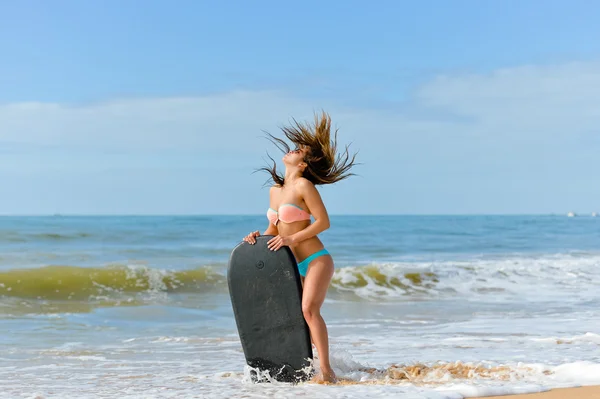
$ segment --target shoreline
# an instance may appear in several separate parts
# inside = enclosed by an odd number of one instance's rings
[[[590,386],[585,386],[566,388],[557,388],[546,391],[526,394],[511,394],[496,396],[482,396],[472,397],[469,399],[600,399],[600,385],[592,385]]]

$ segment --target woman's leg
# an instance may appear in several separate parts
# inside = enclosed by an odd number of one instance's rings
[[[328,287],[332,278],[334,270],[333,259],[328,255],[317,257],[311,262],[304,280],[302,302],[302,310],[306,321],[309,327],[312,339],[316,347],[319,354],[321,371],[325,381],[335,381],[335,375],[331,367],[329,359],[329,348],[327,327],[320,313],[321,307],[325,299]]]

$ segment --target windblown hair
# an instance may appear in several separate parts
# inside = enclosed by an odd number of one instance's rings
[[[307,165],[302,176],[316,185],[332,184],[353,175],[350,170],[355,164],[356,153],[350,157],[349,146],[345,145],[345,151],[340,154],[337,153],[337,128],[334,132],[332,140],[331,135],[331,118],[325,111],[319,115],[315,114],[315,124],[301,123],[293,119],[293,124],[281,128],[287,139],[293,143],[296,147],[305,146],[310,149],[304,159]],[[258,169],[269,173],[274,183],[279,186],[284,186],[284,177],[277,172],[276,163],[270,155],[268,155],[274,165]],[[266,132],[269,140],[285,153],[290,152],[290,146],[283,140]]]

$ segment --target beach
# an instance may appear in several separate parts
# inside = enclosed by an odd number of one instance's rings
[[[332,365],[341,381],[336,385],[305,383],[294,385],[272,381],[266,374],[260,384],[251,383],[233,316],[227,284],[227,264],[231,251],[247,232],[266,227],[265,216],[59,217],[0,217],[0,363],[0,393],[7,398],[175,398],[286,397],[308,396],[338,398],[458,398],[516,394],[510,398],[597,398],[600,381],[600,253],[597,241],[600,231],[599,218],[568,218],[561,215],[499,216],[331,216],[332,228],[321,235],[337,266],[322,312],[329,329]],[[538,397],[519,395],[539,391]]]
[[[585,387],[555,389],[545,392],[520,395],[502,396],[490,396],[486,399],[510,399],[508,398],[517,399],[561,399],[565,398],[572,399],[596,399],[600,398],[600,386],[589,386]]]

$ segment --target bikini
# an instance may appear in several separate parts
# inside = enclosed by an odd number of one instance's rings
[[[271,208],[268,209],[267,214],[268,221],[275,225],[280,221],[286,223],[290,223],[298,221],[310,220],[310,214],[295,204],[282,204],[277,211]],[[312,254],[302,261],[298,263],[298,268],[301,276],[305,276],[309,265],[313,260],[321,256],[329,255],[329,252],[325,248]]]

